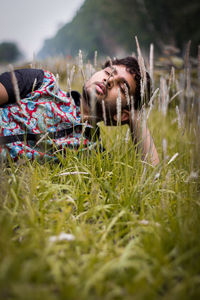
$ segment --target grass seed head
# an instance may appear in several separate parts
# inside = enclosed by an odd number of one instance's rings
[[[118,91],[118,95],[116,104],[117,108],[117,125],[119,126],[121,123],[121,93],[119,88]]]

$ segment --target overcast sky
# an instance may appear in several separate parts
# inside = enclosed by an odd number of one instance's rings
[[[5,41],[12,41],[17,42],[21,50],[25,53],[26,57],[30,59],[33,57],[33,53],[37,53],[42,46],[44,39],[52,37],[60,26],[65,23],[71,21],[77,10],[83,4],[84,0],[13,0],[0,0],[0,42]]]

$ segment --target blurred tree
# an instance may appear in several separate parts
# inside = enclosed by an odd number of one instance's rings
[[[86,0],[72,21],[62,27],[52,39],[46,40],[43,47],[39,53],[41,57],[60,54],[76,56],[80,48],[87,53],[88,57],[92,57],[96,49],[102,55],[109,55],[111,56],[122,55],[126,53],[130,53],[135,50],[135,43],[134,36],[137,35],[142,46],[148,51],[150,43],[154,43],[156,52],[162,52],[166,45],[170,45],[182,49],[191,38],[192,42],[192,48],[193,54],[196,54],[197,47],[200,42],[199,22],[200,8],[200,0],[190,0],[190,2],[183,0],[153,0]]]
[[[18,47],[15,43],[11,42],[2,42],[4,43],[0,43],[0,61],[1,63],[4,62],[8,63],[16,61],[22,55]]]

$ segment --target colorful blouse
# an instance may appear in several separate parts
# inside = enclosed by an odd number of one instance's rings
[[[0,159],[5,159],[9,154],[12,159],[16,160],[20,157],[24,157],[25,156],[30,159],[57,159],[56,153],[67,148],[83,150],[96,144],[83,134],[86,128],[91,128],[91,126],[81,123],[81,119],[80,106],[75,103],[72,94],[71,96],[57,87],[55,76],[51,73],[45,70],[43,82],[40,88],[28,94],[25,98],[21,99],[18,103],[6,105],[0,108],[0,136],[7,136],[23,134],[40,134],[41,136],[38,142],[31,140],[8,143],[3,145],[0,144]],[[49,138],[48,133],[54,133],[71,128],[66,136],[53,138]]]

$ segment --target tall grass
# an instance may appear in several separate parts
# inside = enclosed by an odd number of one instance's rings
[[[155,168],[141,159],[141,155],[136,153],[127,133],[127,127],[107,127],[101,124],[102,142],[106,149],[103,153],[92,150],[88,155],[67,150],[65,158],[58,152],[59,163],[43,163],[31,162],[21,159],[17,163],[1,164],[0,189],[0,299],[140,299],[198,299],[200,295],[200,253],[199,222],[200,218],[199,177],[199,96],[196,81],[190,75],[190,69],[175,72],[173,81],[170,72],[163,71],[160,79],[153,66],[151,47],[151,69],[157,79],[154,83],[155,89],[160,88],[154,95],[147,120],[149,126],[160,156],[160,164]],[[72,88],[80,88],[82,78],[77,74],[77,65]],[[67,73],[61,62],[62,69],[55,72],[60,74],[62,87],[67,86],[67,79],[62,75],[62,71]],[[173,97],[181,88],[182,92]],[[81,65],[83,72],[85,67]]]

